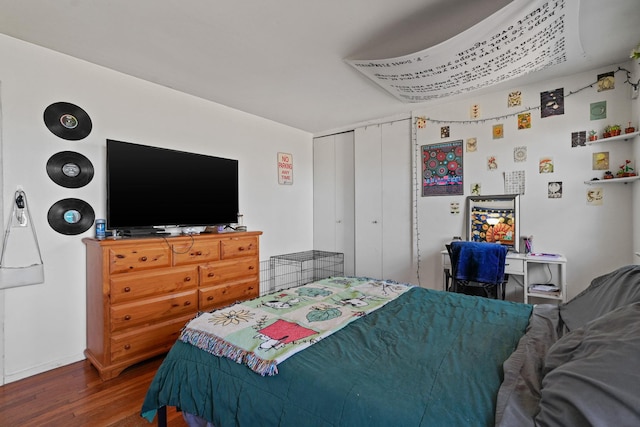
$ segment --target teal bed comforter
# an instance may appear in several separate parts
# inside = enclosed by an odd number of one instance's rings
[[[341,330],[281,363],[277,376],[264,377],[226,358],[214,356],[194,346],[179,341],[171,349],[152,382],[142,407],[142,415],[150,421],[162,406],[173,406],[209,421],[217,427],[238,426],[319,426],[493,426],[495,405],[503,374],[502,364],[515,349],[528,324],[533,306],[414,287],[380,309],[353,322]]]

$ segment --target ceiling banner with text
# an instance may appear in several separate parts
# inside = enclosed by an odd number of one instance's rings
[[[347,60],[347,62],[403,102],[420,102],[467,93],[499,83],[564,62],[572,55],[584,55],[578,32],[579,2],[570,0],[515,0],[509,5],[467,30],[450,39],[435,46],[419,52],[395,58],[376,60]]]

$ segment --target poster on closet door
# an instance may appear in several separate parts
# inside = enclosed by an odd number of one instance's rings
[[[288,153],[282,153],[278,152],[278,183],[282,185],[293,185],[293,162],[292,155]]]

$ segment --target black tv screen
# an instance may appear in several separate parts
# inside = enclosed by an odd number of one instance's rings
[[[121,230],[173,226],[187,227],[192,226],[225,225],[237,222],[238,206],[238,161],[236,160],[179,151],[107,139],[107,228]]]

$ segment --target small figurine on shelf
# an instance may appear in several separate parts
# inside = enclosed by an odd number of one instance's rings
[[[606,171],[603,176],[603,179],[613,179],[614,177],[614,176],[611,171]]]
[[[634,169],[630,166],[631,162],[631,160],[625,160],[624,164],[620,165],[620,169],[617,173],[618,178],[619,177],[629,177],[637,175],[633,172]]]

